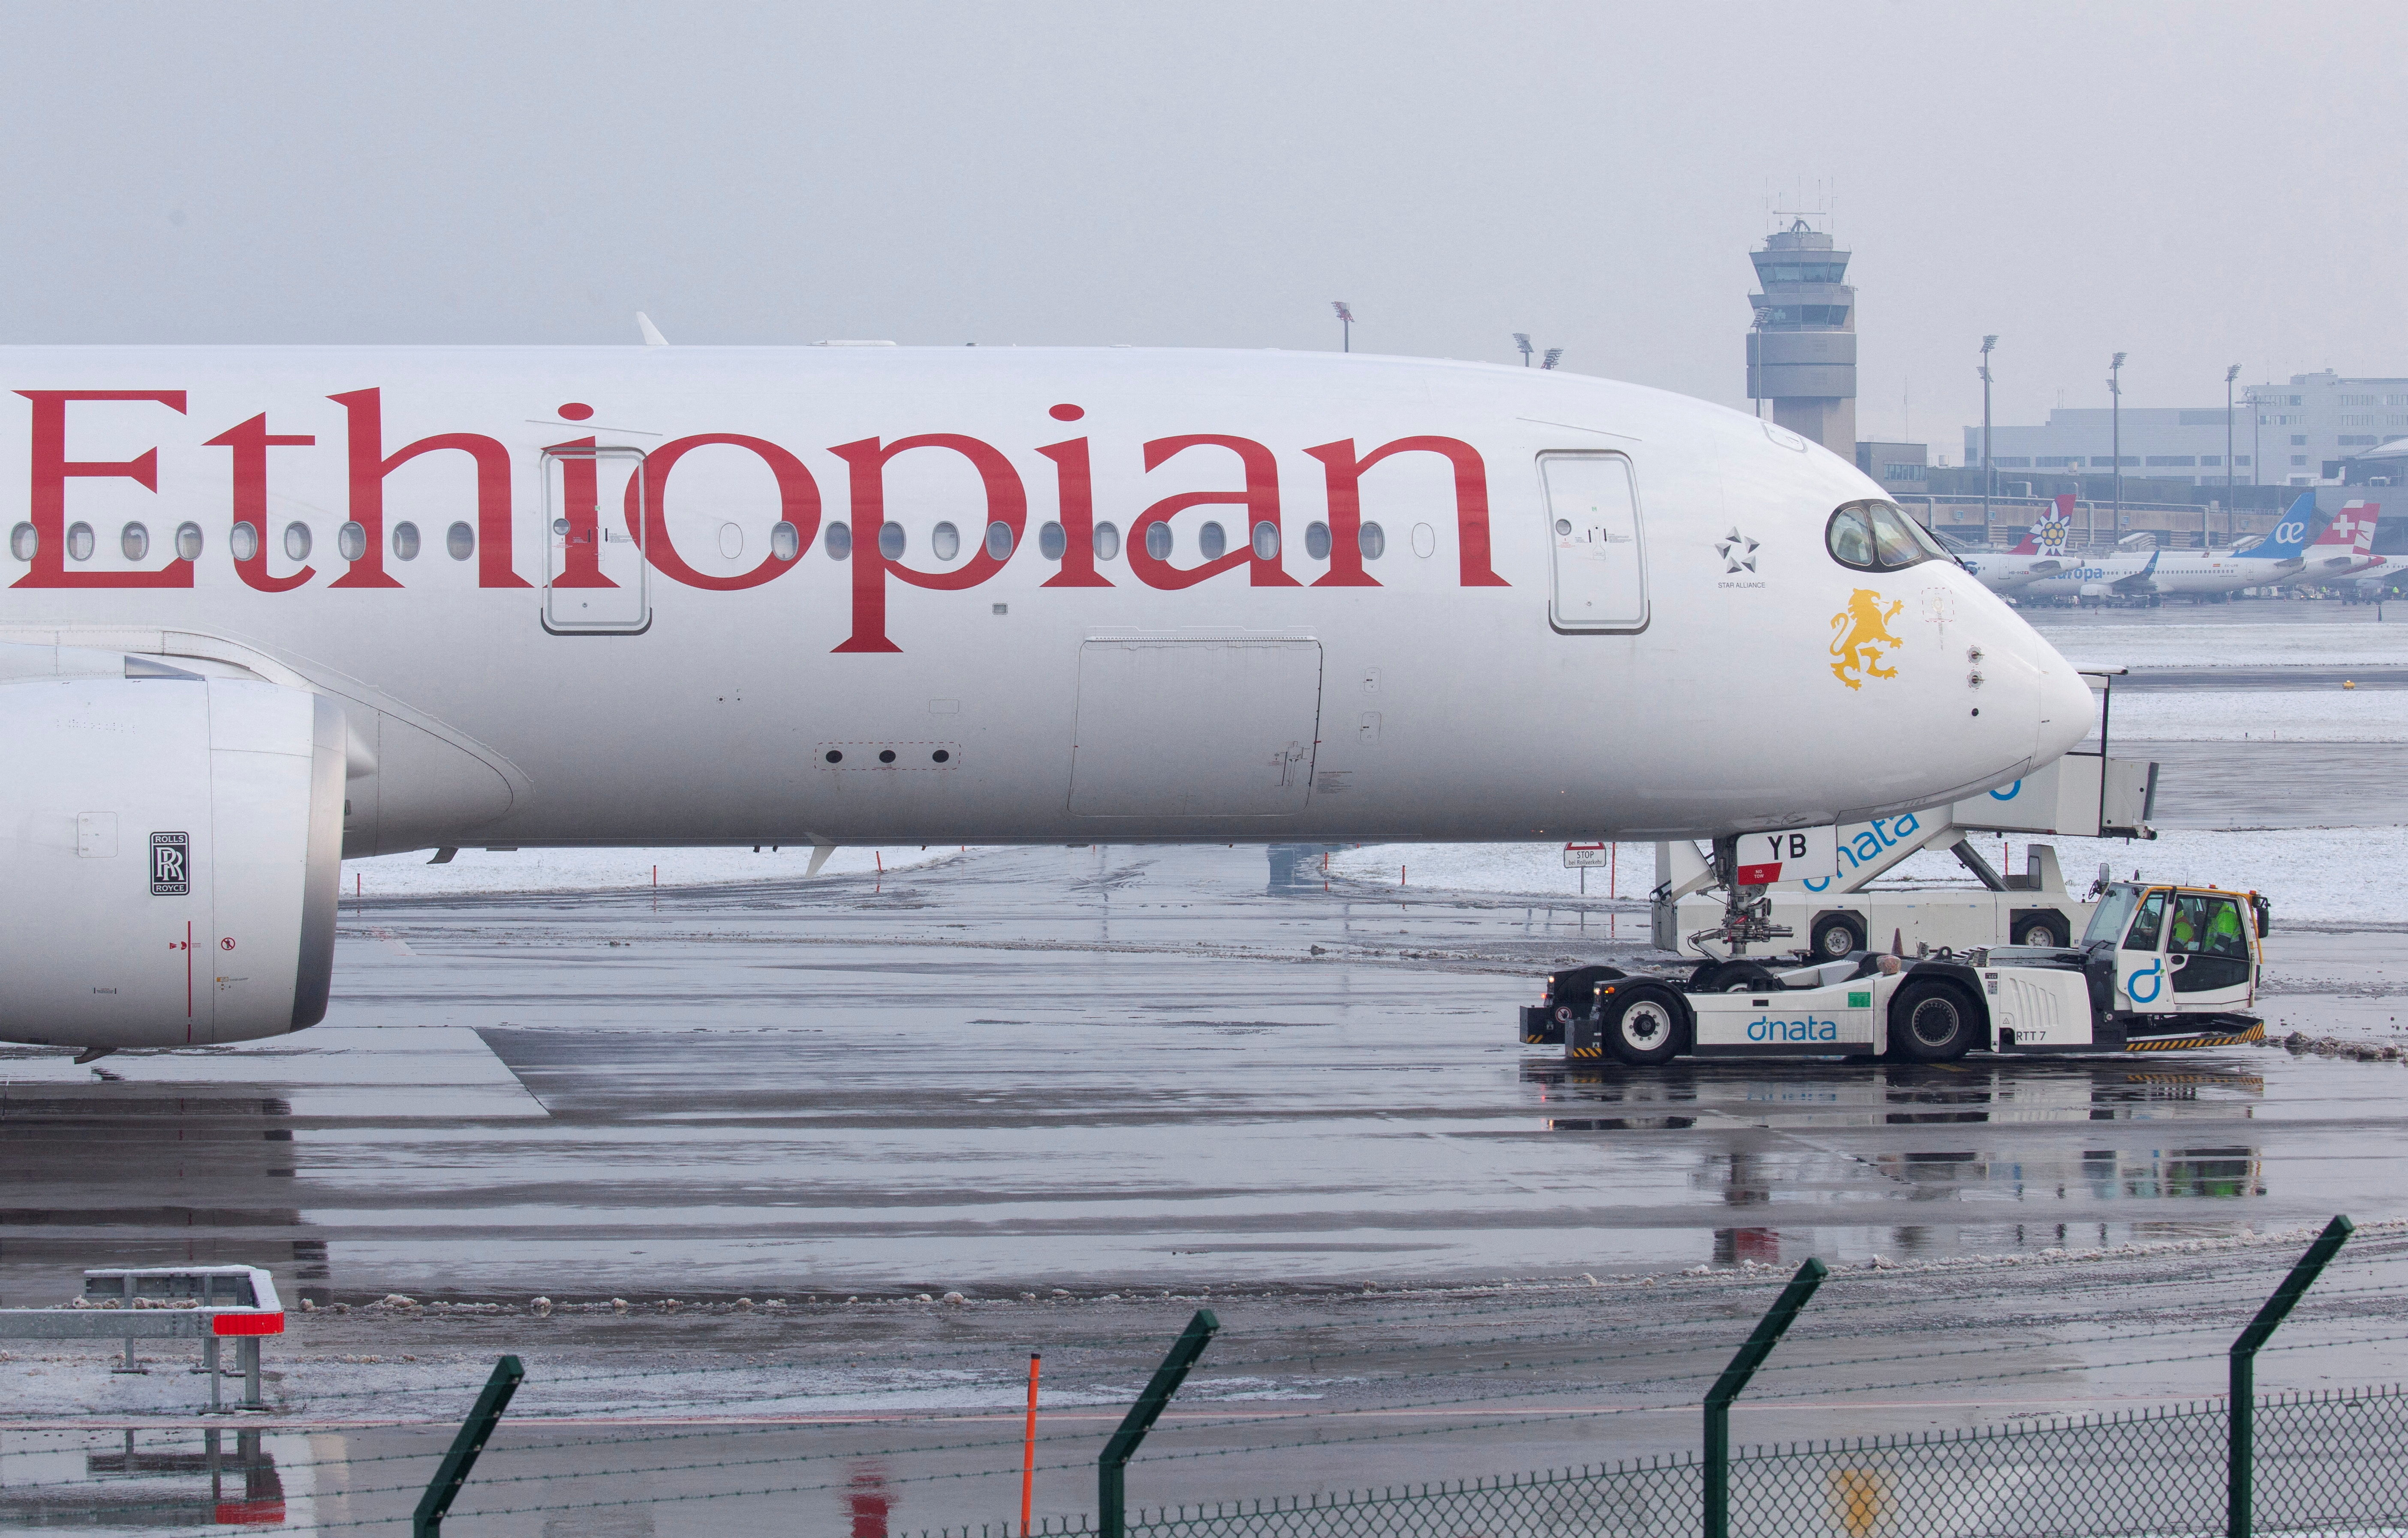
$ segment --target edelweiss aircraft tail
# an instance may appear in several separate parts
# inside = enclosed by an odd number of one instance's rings
[[[2055,498],[2053,510],[2045,513],[2031,525],[2022,539],[2006,553],[2016,555],[2061,554],[2070,534],[2076,497],[2071,494],[2061,494]]]

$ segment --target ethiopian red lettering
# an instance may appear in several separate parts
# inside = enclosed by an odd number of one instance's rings
[[[1059,515],[1067,541],[1058,572],[1039,585],[1048,588],[1109,587],[1115,585],[1096,568],[1092,479],[1088,439],[1082,438],[1039,447],[1036,452],[1055,464]],[[1064,408],[1056,407],[1054,411],[1058,416]]]
[[[641,480],[631,475],[624,497],[624,514],[630,534],[641,533],[646,559],[654,568],[689,586],[716,591],[734,591],[760,585],[781,575],[799,562],[780,559],[773,551],[751,570],[730,577],[713,577],[692,568],[676,551],[666,522],[666,494],[670,472],[687,453],[710,444],[742,448],[759,456],[770,470],[780,496],[780,519],[796,525],[799,549],[809,549],[816,536],[821,517],[821,498],[814,480],[799,459],[782,447],[759,438],[734,434],[704,434],[670,440],[646,456]],[[638,510],[639,486],[650,505]]]
[[[547,453],[557,460],[562,479],[562,519],[566,524],[560,571],[549,579],[555,588],[614,588],[619,585],[602,573],[599,567],[598,471],[594,453],[597,439],[590,437],[548,446]]]
[[[33,588],[152,588],[191,587],[194,563],[178,558],[152,571],[70,571],[65,568],[65,481],[71,478],[125,478],[156,493],[158,453],[154,447],[126,461],[70,461],[65,458],[65,406],[70,402],[146,402],[165,405],[180,413],[186,410],[185,391],[16,391],[32,403],[29,517],[36,532],[37,547],[29,571],[13,585]]]
[[[960,567],[948,572],[920,571],[883,554],[881,537],[884,522],[883,480],[886,462],[914,449],[945,449],[960,453],[977,468],[984,489],[987,522],[1002,522],[1010,533],[1010,549],[1016,553],[1023,541],[1026,513],[1025,491],[1008,457],[988,443],[961,435],[926,433],[882,445],[876,437],[831,447],[850,466],[850,500],[853,538],[853,631],[835,653],[891,653],[902,650],[886,636],[886,578],[890,573],[910,584],[928,589],[955,591],[976,586],[999,571],[1009,556],[999,558],[988,553],[982,525],[968,535],[974,554]]]
[[[510,538],[510,467],[508,449],[491,437],[466,433],[440,434],[414,441],[386,456],[382,450],[380,389],[369,388],[328,396],[347,411],[350,515],[366,530],[366,553],[329,586],[333,588],[395,587],[402,585],[383,570],[383,482],[400,466],[422,455],[453,449],[468,453],[474,463],[480,587],[522,588],[531,585],[512,571]]]
[[[314,435],[274,435],[267,432],[267,419],[264,412],[206,441],[207,446],[227,447],[232,453],[232,503],[234,523],[249,523],[256,537],[250,558],[236,558],[236,573],[248,586],[262,592],[283,592],[301,586],[315,575],[314,568],[306,566],[282,579],[269,575],[267,568],[267,450],[272,447],[312,446],[316,440]]]
[[[1207,446],[1229,449],[1240,456],[1246,481],[1243,492],[1197,492],[1177,494],[1152,504],[1133,521],[1125,547],[1133,571],[1149,586],[1168,590],[1183,589],[1243,564],[1251,565],[1251,586],[1301,586],[1283,569],[1283,539],[1267,558],[1254,553],[1252,532],[1256,523],[1268,522],[1277,531],[1281,520],[1276,458],[1271,450],[1254,440],[1224,435],[1190,435],[1148,441],[1144,446],[1144,465],[1149,472],[1188,449]],[[1244,507],[1246,514],[1229,553],[1192,568],[1181,568],[1152,555],[1145,547],[1148,530],[1189,507],[1232,505]]]
[[[1359,480],[1363,472],[1394,454],[1417,452],[1438,453],[1449,460],[1453,474],[1458,539],[1459,586],[1510,586],[1492,568],[1488,497],[1484,464],[1475,448],[1456,438],[1418,435],[1394,440],[1357,459],[1351,438],[1306,449],[1325,466],[1332,540],[1329,570],[1313,586],[1381,585],[1363,568],[1359,539],[1361,520]]]

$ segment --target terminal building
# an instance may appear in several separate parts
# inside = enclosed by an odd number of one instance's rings
[[[1856,457],[1856,291],[1843,281],[1851,252],[1834,249],[1833,237],[1797,216],[1789,227],[1768,236],[1763,249],[1751,253],[1760,291],[1749,296],[1756,319],[1747,339],[1747,394],[1751,400],[1770,405],[1773,421],[1848,459]]]
[[[2343,462],[2395,439],[2408,438],[2408,379],[2344,378],[2329,371],[2291,377],[2287,384],[2261,383],[2239,392],[2231,413],[2230,467],[2227,467],[2227,409],[2221,404],[2200,408],[2126,408],[2121,413],[2122,468],[2126,477],[2222,487],[2229,473],[2237,484],[2307,487],[2340,483],[2344,474]],[[2042,426],[1992,425],[1990,464],[2000,482],[2110,471],[2115,467],[2113,412],[2104,407],[2054,410]],[[1964,428],[1965,465],[1982,464],[1982,428],[1977,424]]]

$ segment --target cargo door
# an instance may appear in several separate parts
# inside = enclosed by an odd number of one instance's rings
[[[624,511],[628,485],[643,488],[643,451],[630,447],[598,446],[589,441],[546,447],[541,457],[547,553],[543,625],[552,634],[639,634],[650,626],[645,541],[653,518],[638,515],[631,527]]]
[[[2173,894],[2166,941],[2166,960],[2176,1008],[2183,1013],[2211,1013],[2245,1009],[2253,999],[2254,974],[2240,898],[2216,892],[2178,891]]]
[[[1540,464],[1550,530],[1551,554],[1550,617],[1556,629],[1567,631],[1629,631],[1644,628],[1649,615],[1641,525],[1630,461],[1618,453],[1569,453],[1541,454]]]
[[[1078,816],[1154,819],[1282,817],[1302,812],[1310,795],[1318,722],[1322,651],[1316,640],[1265,638],[1145,638],[1089,640],[1082,645],[1068,811]]]

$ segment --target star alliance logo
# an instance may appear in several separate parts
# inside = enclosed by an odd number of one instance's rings
[[[1746,537],[1734,525],[1727,536],[1715,545],[1716,552],[1726,562],[1726,574],[1744,572],[1754,573],[1756,569],[1756,552],[1759,548],[1759,542]]]

